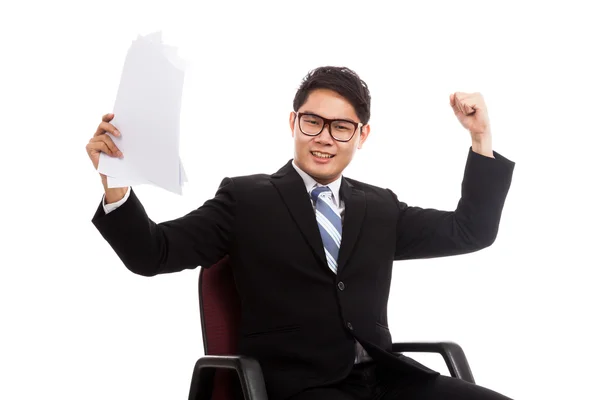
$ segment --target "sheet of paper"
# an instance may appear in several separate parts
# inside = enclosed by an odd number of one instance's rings
[[[149,183],[181,195],[183,183],[187,181],[179,155],[180,117],[184,77],[184,62],[178,58],[176,47],[162,45],[161,33],[157,32],[146,36],[140,36],[132,43],[125,60],[113,112],[115,116],[111,122],[121,133],[122,137],[113,137],[114,142],[124,154],[124,158],[120,159],[101,154],[98,171],[108,176],[108,187],[132,186]]]
[[[151,184],[157,186],[159,186],[139,176],[133,177],[131,174],[127,177],[119,177],[107,176],[108,186],[111,187],[124,187],[140,185],[145,184]],[[183,186],[184,183],[188,182],[188,180],[182,163],[180,161],[180,186]]]

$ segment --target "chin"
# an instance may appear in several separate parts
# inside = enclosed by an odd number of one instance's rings
[[[298,164],[302,169],[317,181],[332,181],[336,179],[341,173],[337,160],[331,160],[326,163],[322,163],[316,162],[310,157],[302,160]]]
[[[325,166],[313,166],[308,172],[315,180],[322,181],[329,181],[329,182],[334,180],[338,177],[341,172],[336,169],[329,166],[323,167]]]

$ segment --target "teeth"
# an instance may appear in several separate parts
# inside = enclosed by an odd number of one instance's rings
[[[328,154],[317,152],[312,152],[312,154],[320,158],[330,158],[333,156]]]

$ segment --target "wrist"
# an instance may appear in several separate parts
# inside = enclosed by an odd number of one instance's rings
[[[473,151],[479,154],[489,157],[494,158],[492,146],[492,142],[491,135],[487,134],[472,134],[472,147]]]
[[[105,204],[109,204],[114,203],[124,198],[128,191],[128,187],[123,187],[109,188],[108,186],[107,179],[106,175],[101,174],[101,178],[105,193]]]

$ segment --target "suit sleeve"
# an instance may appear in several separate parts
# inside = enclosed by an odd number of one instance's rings
[[[515,163],[494,152],[494,158],[484,156],[474,152],[470,148],[462,181],[461,196],[455,211],[442,211],[411,206],[399,201],[392,192],[399,210],[397,225],[395,260],[420,259],[456,255],[477,251],[489,246],[495,241],[505,200],[511,184]]]
[[[118,208],[108,214],[104,213],[102,202],[93,217],[92,222],[129,270],[140,275],[149,276],[180,271],[186,269],[193,269],[198,266],[209,267],[228,254],[233,238],[235,211],[234,181],[226,177],[222,182],[214,198],[210,199],[197,209],[180,218],[160,223],[153,222],[132,189],[129,199]]]

